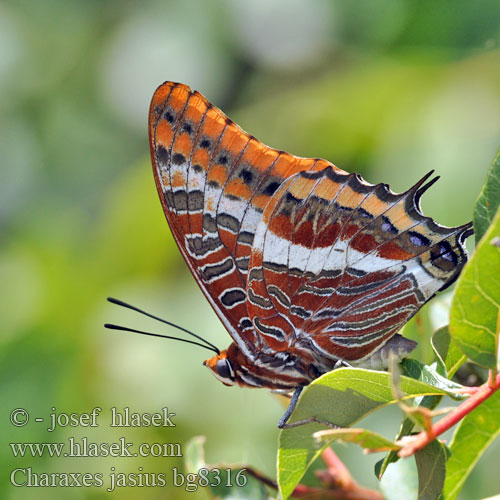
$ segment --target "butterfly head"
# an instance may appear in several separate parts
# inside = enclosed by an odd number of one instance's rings
[[[228,356],[228,350],[224,350],[207,360],[202,363],[207,366],[217,379],[227,386],[235,385],[237,382],[235,370],[233,364],[231,360]]]

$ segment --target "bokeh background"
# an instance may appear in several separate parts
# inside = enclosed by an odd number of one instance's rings
[[[207,353],[194,346],[104,330],[104,321],[169,333],[159,324],[105,302],[106,295],[120,297],[200,333],[224,349],[231,341],[192,279],[172,239],[157,197],[149,160],[146,120],[149,101],[156,86],[166,80],[181,81],[202,92],[241,126],[269,145],[302,156],[324,157],[346,170],[359,172],[370,182],[388,182],[395,191],[403,191],[433,168],[442,178],[423,198],[423,211],[445,225],[458,225],[471,219],[472,207],[500,141],[500,5],[499,1],[372,0],[353,2],[314,0],[61,1],[5,0],[0,1],[0,303],[1,499],[98,499],[110,496],[101,488],[13,488],[7,475],[16,467],[32,467],[35,472],[88,471],[154,472],[183,467],[182,458],[14,459],[6,442],[63,441],[69,436],[88,436],[91,441],[173,442],[184,443],[194,435],[206,435],[207,462],[249,463],[273,477],[281,404],[266,391],[227,388],[215,380],[201,364]],[[104,412],[99,429],[62,429],[49,434],[40,423],[14,429],[7,417],[13,408],[24,407],[33,416],[47,417],[52,407],[65,412],[87,412],[100,405]],[[174,428],[111,429],[105,424],[110,406],[129,407],[134,411],[157,411],[165,406],[177,414]],[[461,499],[479,498],[499,492],[498,462],[500,455],[498,443],[483,458],[464,488]],[[206,499],[205,492],[187,493],[181,488],[123,488],[113,494],[117,499]],[[360,483],[376,487],[372,466],[381,456],[364,457],[358,448],[336,447]],[[400,417],[397,409],[372,416],[369,424],[392,438]]]

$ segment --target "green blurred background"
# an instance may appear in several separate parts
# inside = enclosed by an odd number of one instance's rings
[[[500,141],[500,2],[380,0],[358,1],[295,0],[111,1],[14,0],[0,2],[0,199],[1,435],[1,499],[98,499],[110,496],[101,488],[13,488],[7,477],[15,467],[32,467],[35,472],[89,471],[154,472],[182,468],[182,458],[14,459],[7,442],[63,441],[70,436],[88,436],[91,441],[173,442],[185,443],[192,435],[206,435],[207,462],[248,463],[274,477],[278,419],[284,409],[268,391],[227,388],[214,379],[201,364],[207,353],[193,346],[104,330],[105,321],[167,333],[160,325],[105,302],[107,295],[119,297],[200,333],[224,349],[231,340],[192,279],[172,239],[156,193],[149,159],[146,120],[149,101],[156,86],[166,80],[181,81],[202,92],[241,126],[267,144],[301,156],[324,157],[348,171],[356,171],[372,182],[388,182],[396,192],[406,189],[433,168],[442,178],[424,197],[423,210],[443,224],[458,225],[470,220],[472,207]],[[16,407],[26,408],[32,416],[47,417],[52,407],[65,412],[87,412],[100,405],[104,412],[99,429],[62,429],[51,434],[34,421],[19,429],[9,424],[9,412]],[[106,424],[110,406],[129,406],[134,411],[159,411],[164,405],[177,414],[175,428],[110,429]],[[498,442],[481,461],[465,486],[461,499],[479,498],[499,492],[498,461],[500,457]],[[118,499],[206,499],[205,492],[187,493],[181,488],[124,488],[112,494]],[[381,456],[364,457],[358,448],[336,448],[361,484],[376,487],[372,466]],[[392,438],[401,416],[396,409],[373,416],[368,424]]]

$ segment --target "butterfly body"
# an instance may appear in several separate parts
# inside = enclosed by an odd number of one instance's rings
[[[401,359],[416,345],[396,333],[437,291],[448,286],[456,279],[467,258],[463,242],[472,231],[470,224],[452,228],[442,227],[420,212],[420,196],[435,181],[426,176],[405,193],[395,194],[385,184],[371,185],[356,174],[349,174],[325,160],[301,158],[268,147],[244,131],[198,93],[181,84],[166,82],[156,90],[151,103],[149,125],[151,154],[156,184],[166,217],[179,248],[197,282],[233,339],[229,348],[205,362],[219,380],[226,384],[288,391],[306,385],[322,374],[344,363],[359,366],[383,365],[391,349]]]

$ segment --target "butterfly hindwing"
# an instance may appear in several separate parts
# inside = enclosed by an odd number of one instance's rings
[[[426,177],[405,193],[393,194],[385,184],[369,185],[358,176],[327,168],[319,172],[297,174],[285,181],[267,206],[257,230],[252,253],[248,286],[249,314],[256,329],[271,348],[277,350],[303,349],[315,351],[317,356],[331,359],[330,367],[335,359],[358,360],[367,356],[392,337],[411,316],[439,290],[447,286],[455,279],[467,259],[462,245],[470,230],[470,225],[454,228],[441,227],[420,213],[419,202],[421,194],[433,181],[425,185]]]

